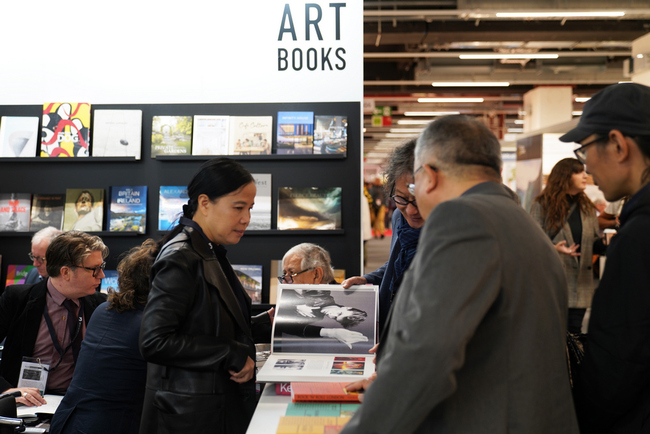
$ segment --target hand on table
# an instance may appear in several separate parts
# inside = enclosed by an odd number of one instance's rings
[[[363,402],[363,393],[369,386],[376,378],[377,374],[373,373],[368,379],[360,380],[349,384],[344,388],[349,392],[360,392],[359,396],[359,400]]]
[[[16,398],[16,402],[30,407],[44,405],[48,402],[42,397],[40,392],[38,388],[28,387],[23,387],[19,388],[10,388],[2,393],[10,393],[20,391],[22,396]]]

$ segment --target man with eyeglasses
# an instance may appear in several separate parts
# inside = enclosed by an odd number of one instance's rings
[[[0,391],[7,392],[20,391],[22,395],[16,401],[28,406],[38,406],[45,403],[38,388],[32,387],[19,387],[21,366],[28,362],[23,358],[32,358],[39,367],[46,367],[41,374],[47,373],[46,393],[64,393],[71,381],[77,357],[87,324],[96,307],[106,300],[106,296],[96,291],[104,275],[105,259],[108,254],[108,249],[99,237],[76,231],[70,231],[54,238],[45,252],[45,261],[48,277],[37,283],[7,286],[0,299],[0,339],[6,338],[0,366]]]
[[[29,284],[36,283],[48,277],[46,266],[45,253],[52,240],[62,233],[59,229],[49,226],[35,233],[31,241],[31,250],[28,255],[35,268],[31,269],[26,276],[24,284]]]
[[[581,146],[574,151],[609,202],[629,196],[619,216],[620,227],[608,246],[605,270],[593,297],[584,359],[578,367],[574,393],[577,414],[582,433],[646,433],[650,431],[650,87],[635,83],[622,83],[608,87],[596,94],[586,103],[577,127],[560,137],[560,141],[577,143]]]
[[[447,116],[430,123],[417,140],[411,192],[415,197],[424,221],[416,253],[391,308],[377,354],[377,377],[365,390],[363,403],[341,433],[501,433],[520,434],[579,433],[573,406],[565,353],[568,295],[564,271],[552,243],[525,210],[516,204],[501,183],[501,150],[499,142],[482,122],[467,116]]]

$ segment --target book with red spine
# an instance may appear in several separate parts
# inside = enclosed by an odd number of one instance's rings
[[[360,402],[358,392],[350,392],[346,391],[345,387],[350,382],[291,382],[291,390],[292,402]]]

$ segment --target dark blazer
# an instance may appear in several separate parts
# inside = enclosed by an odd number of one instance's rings
[[[579,365],[578,380],[575,392],[576,406],[582,434],[615,434],[650,433],[650,184],[634,195],[623,208],[620,218],[621,228],[612,239],[607,251],[607,260],[603,275],[594,295],[583,362]]]
[[[40,282],[42,280],[39,273],[37,268],[32,268],[27,274],[25,277],[25,281],[24,284],[32,284]]]
[[[47,285],[47,279],[31,285],[12,285],[7,287],[0,298],[0,341],[6,337],[0,368],[0,391],[17,386],[23,356],[32,357],[33,351],[46,303]],[[97,306],[106,300],[106,295],[98,292],[80,299],[84,307],[84,319],[87,324]]]
[[[428,217],[420,235],[418,250],[404,278],[393,304],[378,356],[377,377],[364,394],[363,403],[341,433],[440,433],[578,434],[578,428],[572,401],[565,352],[567,311],[566,279],[556,252],[548,238],[525,210],[516,204],[499,183],[485,182],[472,187],[459,197],[437,205]]]
[[[121,312],[108,308],[109,304],[105,302],[98,307],[89,324],[84,338],[72,381],[51,422],[49,434],[91,433],[96,434],[137,434],[139,430],[146,378],[146,363],[140,354],[138,342],[143,306],[137,309]]]
[[[241,288],[232,288],[210,244],[194,228],[185,228],[163,247],[152,267],[150,295],[144,311],[140,337],[141,352],[148,363],[147,382],[140,433],[221,432],[244,434],[255,406],[255,394],[254,379],[241,386],[230,379],[229,370],[240,371],[249,357],[255,361],[255,347],[251,336],[250,318],[243,313],[234,291],[241,291],[250,312],[250,299]]]

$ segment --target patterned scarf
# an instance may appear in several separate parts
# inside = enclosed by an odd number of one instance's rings
[[[400,214],[399,225],[395,230],[400,244],[400,251],[394,265],[394,271],[393,278],[390,285],[390,290],[393,297],[397,291],[401,282],[404,273],[408,268],[416,252],[419,237],[421,229],[415,229],[410,227],[404,216]]]

